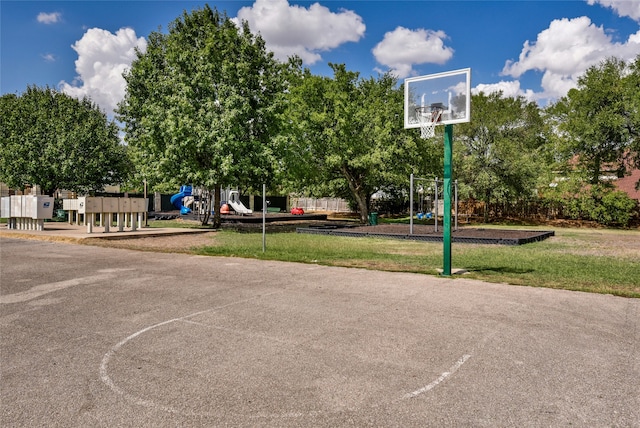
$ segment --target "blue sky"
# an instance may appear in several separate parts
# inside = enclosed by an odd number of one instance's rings
[[[391,70],[400,78],[471,67],[472,71],[472,88],[487,92],[501,90],[507,95],[522,95],[543,104],[564,95],[587,68],[610,56],[630,60],[640,54],[640,0],[502,1],[471,0],[357,1],[325,0],[315,2],[284,0],[256,0],[252,1],[209,1],[209,5],[227,13],[231,18],[247,20],[253,31],[261,33],[270,49],[283,59],[292,54],[300,55],[315,74],[329,74],[328,62],[345,63],[347,68],[368,76]],[[153,31],[163,30],[185,10],[190,11],[207,3],[195,1],[2,1],[0,6],[0,93],[21,93],[30,85],[51,86],[77,97],[88,95],[110,115],[124,93],[124,82],[121,75],[134,58],[134,46],[144,49],[147,37]]]

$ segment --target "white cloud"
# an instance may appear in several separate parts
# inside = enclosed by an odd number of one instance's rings
[[[46,54],[41,55],[43,59],[47,62],[55,62],[56,59],[54,55],[50,53]]]
[[[122,73],[131,66],[132,61],[136,58],[135,50],[137,46],[141,51],[146,51],[146,41],[143,37],[137,38],[134,30],[129,28],[122,28],[114,34],[106,30],[93,28],[86,31],[82,38],[71,47],[78,53],[78,58],[75,62],[77,76],[71,84],[64,81],[60,82],[60,89],[67,94],[79,98],[86,96],[90,98],[110,115],[124,97],[126,84]]]
[[[631,18],[636,21],[640,22],[640,1],[636,0],[586,0],[589,5],[599,4],[604,7],[608,7],[616,11],[619,16],[624,17],[626,16]]]
[[[48,24],[53,24],[59,22],[61,18],[61,13],[57,12],[48,13],[42,12],[37,15],[37,20],[39,23]]]
[[[307,8],[289,4],[287,0],[256,0],[252,7],[242,7],[234,21],[237,25],[242,21],[247,21],[252,32],[259,33],[265,41],[268,49],[272,51],[278,59],[284,60],[293,55],[299,55],[307,65],[313,64],[321,59],[319,52],[331,50],[347,42],[356,42],[362,38],[366,28],[361,17],[351,10],[341,10],[337,13],[331,12],[328,8],[316,2]]]
[[[503,81],[493,84],[479,84],[471,90],[472,94],[477,94],[481,92],[488,94],[498,92],[502,92],[504,97],[517,97],[522,96],[528,101],[533,102],[537,101],[538,97],[532,90],[522,90],[521,86],[519,81],[516,80],[512,81]]]
[[[398,78],[403,78],[414,74],[413,65],[426,63],[445,64],[453,55],[453,49],[445,45],[445,41],[448,37],[444,32],[424,29],[411,30],[403,27],[397,27],[396,29],[385,34],[383,40],[374,47],[372,52],[377,62],[389,67]]]
[[[589,68],[612,56],[626,60],[633,60],[640,50],[640,32],[630,36],[626,42],[620,43],[613,43],[611,38],[604,29],[593,24],[589,18],[584,16],[573,19],[564,18],[552,21],[549,27],[538,34],[537,40],[533,43],[526,41],[517,61],[507,61],[501,73],[517,78],[529,71],[534,69],[543,73],[541,85],[544,93],[539,95],[540,98],[556,98],[566,95],[567,91],[576,86],[577,78]]]

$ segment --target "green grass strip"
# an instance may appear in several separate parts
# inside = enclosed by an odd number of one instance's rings
[[[604,255],[571,254],[572,243],[561,240],[557,242],[545,241],[519,246],[482,245],[457,244],[453,246],[453,267],[468,270],[466,277],[492,282],[612,294],[627,297],[640,297],[640,260]],[[355,238],[289,233],[268,234],[266,252],[262,253],[262,235],[258,233],[241,233],[222,231],[215,236],[210,246],[194,249],[195,253],[203,255],[241,257],[383,270],[435,274],[442,265],[442,244],[371,238]],[[589,237],[579,236],[578,246],[583,247],[589,242]],[[569,234],[569,239],[577,239]]]

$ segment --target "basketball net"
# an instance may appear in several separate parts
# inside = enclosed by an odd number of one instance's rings
[[[442,111],[441,109],[436,109],[432,111],[426,111],[420,107],[415,110],[418,110],[417,115],[420,126],[421,134],[421,138],[426,139],[433,138],[435,135],[435,128],[437,124],[441,119]]]

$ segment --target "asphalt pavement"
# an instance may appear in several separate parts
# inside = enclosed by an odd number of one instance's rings
[[[640,426],[640,300],[585,293],[484,283],[473,280],[255,260],[154,253],[1,237],[0,242],[0,427],[173,427],[177,426],[414,427],[472,426],[477,427]]]

